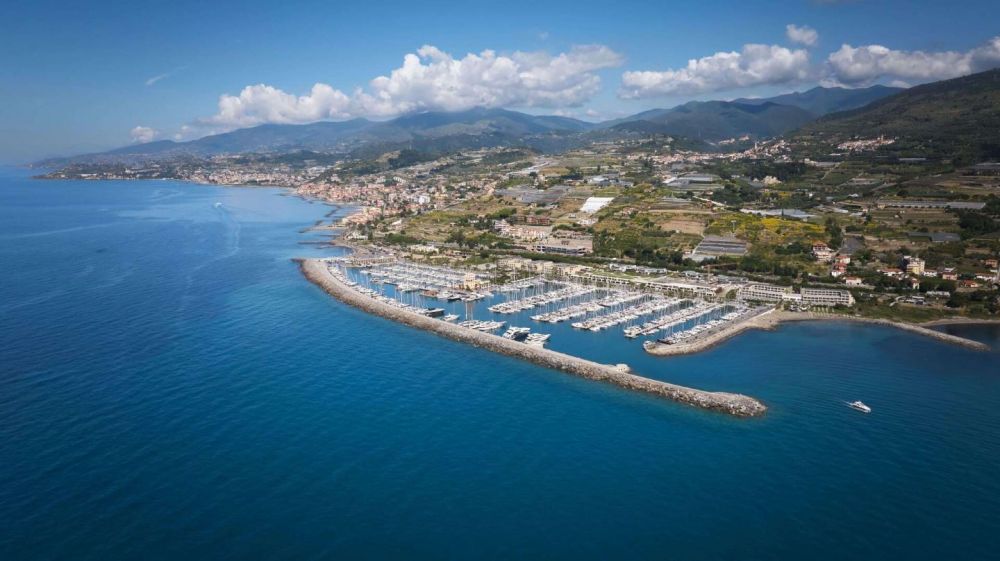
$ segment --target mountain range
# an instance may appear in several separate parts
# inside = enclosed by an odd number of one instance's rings
[[[123,162],[248,153],[280,153],[306,151],[366,158],[405,148],[439,152],[499,146],[523,146],[547,153],[583,145],[595,140],[654,134],[663,134],[708,143],[746,135],[755,138],[791,135],[821,137],[912,133],[940,139],[972,134],[993,135],[1000,118],[997,84],[1000,80],[1000,71],[991,71],[966,77],[905,89],[880,86],[858,89],[816,87],[809,90],[760,99],[739,99],[732,101],[695,101],[667,109],[655,109],[600,123],[591,123],[567,117],[531,115],[511,110],[479,108],[457,112],[429,112],[406,115],[387,121],[355,120],[294,125],[269,124],[213,135],[187,142],[159,141],[123,147],[109,152],[49,160],[39,164],[53,167],[80,162]]]
[[[318,122],[307,124],[267,124],[209,136],[186,142],[166,140],[131,145],[106,152],[46,160],[39,165],[58,165],[77,162],[105,162],[211,156],[220,154],[265,153],[304,151],[345,154],[366,153],[375,154],[403,148],[444,151],[506,145],[526,145],[542,150],[558,150],[567,138],[594,128],[593,124],[570,118],[555,116],[538,116],[501,109],[477,108],[459,112],[430,112],[406,115],[387,121],[373,121],[361,118],[339,122]]]

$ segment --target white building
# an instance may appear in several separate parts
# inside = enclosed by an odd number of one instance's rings
[[[792,292],[792,288],[760,283],[755,283],[742,286],[738,292],[739,299],[743,301],[774,302],[788,301],[795,302],[800,302],[805,305],[812,306],[830,307],[838,305],[851,306],[855,303],[853,297],[847,290],[808,288],[802,288],[799,293]]]
[[[580,209],[581,212],[590,213],[594,213],[611,203],[613,201],[613,197],[588,197]]]
[[[838,305],[851,306],[855,303],[854,299],[850,292],[845,290],[832,289],[802,288],[800,292],[802,303],[807,305],[814,306],[830,307]]]
[[[908,256],[904,258],[906,262],[906,273],[919,276],[924,274],[925,270],[925,260],[916,257]]]
[[[772,302],[779,302],[788,298],[791,293],[791,288],[761,283],[759,284],[749,284],[739,289],[738,296],[740,300],[749,301]]]

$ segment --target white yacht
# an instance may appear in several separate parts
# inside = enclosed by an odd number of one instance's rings
[[[528,336],[530,332],[530,328],[524,327],[515,327],[511,326],[502,336],[505,338],[517,341],[524,341]]]
[[[858,400],[853,402],[846,402],[847,405],[853,409],[860,411],[864,413],[869,413],[873,410],[861,401]]]

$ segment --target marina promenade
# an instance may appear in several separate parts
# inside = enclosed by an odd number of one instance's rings
[[[666,398],[679,403],[741,417],[754,417],[763,415],[767,410],[766,406],[755,398],[739,394],[698,390],[647,378],[633,374],[625,367],[605,365],[551,350],[518,342],[496,335],[456,325],[388,304],[366,295],[331,273],[325,259],[305,259],[298,261],[305,276],[335,298],[368,312],[453,339],[589,379],[611,383],[623,388]]]

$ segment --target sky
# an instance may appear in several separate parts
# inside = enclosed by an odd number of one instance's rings
[[[909,86],[1000,66],[1000,25],[994,1],[939,2],[878,0],[699,1],[695,2],[607,1],[402,2],[270,1],[106,1],[5,0],[0,21],[0,163],[22,163],[50,156],[78,154],[156,140],[183,140],[264,123],[297,123],[355,118],[387,119],[406,112],[498,107],[598,121],[695,100],[757,97],[823,86],[863,87],[876,83]]]

